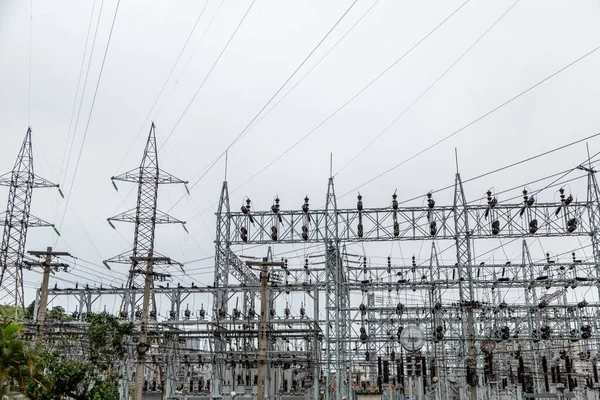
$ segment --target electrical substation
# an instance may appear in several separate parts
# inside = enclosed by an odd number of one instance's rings
[[[120,367],[122,398],[129,398],[139,384],[145,399],[326,399],[454,399],[599,398],[598,360],[600,301],[600,191],[591,162],[572,166],[587,183],[587,193],[570,193],[558,178],[541,190],[512,189],[500,195],[489,190],[471,201],[457,170],[450,204],[440,204],[434,191],[423,196],[419,207],[399,202],[401,193],[390,189],[388,204],[370,204],[368,193],[357,194],[355,208],[340,208],[337,204],[334,178],[324,181],[325,205],[319,208],[308,194],[305,199],[274,199],[269,209],[257,209],[249,197],[230,199],[227,182],[223,182],[217,210],[213,284],[171,285],[169,277],[183,265],[154,250],[156,225],[186,223],[157,209],[157,193],[171,184],[187,184],[159,167],[154,123],[150,130],[140,166],[112,179],[114,184],[126,182],[137,186],[137,206],[108,220],[111,225],[126,221],[135,225],[131,250],[105,261],[110,268],[129,268],[127,287],[47,286],[50,270],[60,273],[68,264],[52,262],[61,252],[24,252],[27,227],[52,225],[28,214],[34,188],[56,186],[33,174],[31,134],[28,130],[13,171],[0,180],[10,189],[2,243],[2,285],[12,304],[23,308],[23,268],[44,266],[44,283],[38,291],[30,331],[67,357],[78,358],[78,341],[86,339],[85,313],[102,312],[100,304],[119,303],[119,318],[136,324],[126,362]],[[59,300],[68,306],[69,321],[54,322],[45,320],[46,304]],[[488,257],[498,246],[520,249],[519,260]],[[29,257],[46,255],[46,261],[33,263]],[[158,301],[168,305],[166,312],[157,308]],[[550,203],[548,191],[559,193]]]

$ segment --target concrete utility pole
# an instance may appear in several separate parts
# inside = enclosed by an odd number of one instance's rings
[[[28,254],[39,257],[45,257],[45,261],[37,262],[31,262],[25,261],[24,264],[30,267],[37,266],[43,266],[43,278],[41,287],[40,296],[37,312],[34,317],[37,323],[37,335],[42,335],[45,323],[47,308],[49,277],[52,268],[57,269],[62,268],[66,269],[69,265],[65,263],[53,263],[51,258],[62,256],[70,257],[72,255],[67,252],[61,252],[53,251],[53,247],[47,247],[47,251],[28,251]]]
[[[171,260],[166,257],[153,257],[151,252],[148,257],[131,257],[131,260],[135,263],[143,261],[147,262],[146,271],[132,271],[132,273],[141,273],[145,274],[145,278],[142,308],[141,323],[139,339],[137,346],[137,359],[135,377],[135,400],[142,400],[143,394],[143,388],[145,373],[145,369],[146,353],[150,347],[148,343],[148,331],[149,313],[150,299],[152,294],[153,284],[153,279],[156,277],[163,279],[171,275],[156,273],[153,270],[153,263],[167,263]]]
[[[284,262],[269,262],[267,258],[263,258],[263,261],[246,261],[246,263],[249,267],[256,266],[261,266],[261,274],[260,278],[261,282],[261,312],[259,325],[258,350],[258,379],[257,400],[266,400],[266,375],[267,353],[268,340],[267,336],[268,332],[267,330],[268,298],[268,285],[269,267],[277,266],[282,267],[284,266]]]

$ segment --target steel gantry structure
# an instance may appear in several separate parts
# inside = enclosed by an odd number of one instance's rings
[[[469,399],[525,398],[529,396],[598,396],[597,352],[600,338],[600,253],[598,235],[600,224],[600,193],[592,167],[581,167],[588,176],[588,199],[578,202],[561,188],[558,201],[542,202],[540,192],[523,191],[522,201],[504,203],[488,191],[481,205],[468,202],[460,175],[456,173],[452,206],[436,204],[433,194],[425,195],[423,207],[400,206],[395,192],[388,207],[368,208],[359,193],[355,208],[338,208],[333,179],[329,179],[325,208],[312,210],[307,196],[299,209],[285,210],[277,197],[269,210],[255,210],[249,198],[244,198],[240,211],[231,211],[227,182],[222,187],[216,222],[214,281],[208,286],[199,284],[153,287],[152,292],[167,299],[168,310],[157,310],[156,319],[148,321],[148,339],[155,346],[146,356],[148,387],[176,386],[185,394],[216,398],[230,395],[232,391],[245,400],[257,395],[259,326],[266,323],[266,398],[342,399],[376,391],[386,398]],[[78,320],[60,325],[62,330],[82,326],[81,314],[98,309],[98,299],[109,297],[118,301],[141,295],[141,287],[119,288],[51,288],[49,302],[64,296],[77,296]],[[285,258],[268,275],[266,310],[255,301],[265,282],[243,260],[248,257],[262,259]],[[406,248],[428,244],[427,256],[394,257],[380,246],[387,242]],[[490,243],[499,243],[503,250],[512,243],[517,256],[500,261],[484,256],[491,253]],[[423,346],[411,349],[402,344],[402,334],[407,327],[422,333]],[[559,252],[536,254],[530,246],[539,239],[562,245]],[[588,239],[594,254],[589,259],[581,242]],[[444,256],[445,250],[454,251],[453,261]],[[137,315],[133,323],[142,324]]]
[[[5,303],[8,298],[8,303],[24,310],[25,306],[23,284],[23,268],[25,256],[25,249],[28,227],[54,227],[54,225],[30,214],[33,190],[39,188],[60,187],[33,173],[32,130],[28,128],[12,171],[0,177],[0,185],[9,187],[6,212],[2,215],[3,223],[3,234],[0,249],[0,263],[1,271],[0,275],[1,297]]]

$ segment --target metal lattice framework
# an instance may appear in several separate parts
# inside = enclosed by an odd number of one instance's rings
[[[24,309],[23,270],[23,265],[28,228],[33,227],[55,226],[29,214],[30,212],[33,189],[39,188],[58,187],[58,185],[50,182],[34,174],[32,146],[32,130],[28,128],[12,172],[0,176],[0,185],[9,187],[9,191],[6,211],[2,216],[4,221],[2,241],[0,249],[0,266],[2,270],[0,275],[1,299],[16,307]]]
[[[145,267],[140,265],[144,258],[151,259],[154,268],[173,264],[180,265],[155,251],[155,229],[157,224],[185,224],[184,222],[158,210],[157,205],[159,184],[185,184],[188,183],[160,169],[159,165],[154,122],[152,123],[140,166],[123,174],[111,178],[113,182],[118,181],[138,183],[137,200],[136,207],[107,219],[111,225],[113,221],[134,223],[133,247],[131,251],[125,252],[103,262],[108,263],[131,264],[127,286],[129,288],[139,288],[144,286],[145,275]],[[123,301],[122,313],[133,319],[134,312],[139,312],[139,305],[141,298],[133,295]],[[156,318],[156,306],[152,295],[150,302],[150,318]]]
[[[600,348],[600,251],[597,237],[600,221],[600,195],[593,170],[588,167],[588,200],[578,202],[562,194],[559,202],[537,202],[539,196],[523,193],[523,202],[500,203],[488,193],[487,205],[468,204],[459,174],[456,178],[452,206],[436,205],[431,195],[423,207],[400,207],[394,194],[390,207],[365,209],[360,196],[355,209],[338,209],[332,179],[329,181],[326,208],[310,211],[307,198],[300,210],[283,210],[277,198],[270,211],[254,211],[246,198],[240,212],[231,212],[226,182],[223,186],[217,216],[217,237],[215,243],[215,277],[212,286],[155,287],[154,294],[171,300],[167,318],[150,321],[149,335],[159,348],[146,363],[156,369],[147,379],[164,384],[171,394],[174,384],[186,393],[225,398],[232,389],[249,399],[257,372],[258,325],[260,313],[268,313],[268,398],[286,395],[307,399],[353,397],[356,393],[375,391],[388,399],[421,393],[424,399],[481,399],[524,398],[526,393],[555,395],[561,390],[580,398],[600,394],[596,353]],[[268,309],[257,309],[254,300],[262,284],[244,262],[247,246],[265,252],[269,261],[289,248],[296,257],[270,273]],[[97,299],[109,295],[121,299],[140,296],[141,288],[50,289],[50,297],[77,296],[81,312],[91,312]],[[427,258],[409,260],[381,254],[379,242],[405,246],[428,244]],[[573,243],[578,254],[538,255],[530,246],[538,240]],[[418,351],[408,351],[398,344],[403,328],[415,324],[424,334],[424,346]],[[513,257],[500,260],[481,258],[483,249],[499,242],[503,246],[514,242]],[[190,299],[196,304],[208,304],[212,298],[212,316],[201,310],[182,309],[181,303]],[[576,242],[591,241],[593,256],[587,259]],[[301,308],[288,306],[294,296],[302,299]],[[440,255],[449,249],[454,253],[450,260]]]

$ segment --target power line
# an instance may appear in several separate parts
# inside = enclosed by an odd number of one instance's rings
[[[267,115],[299,84],[322,60],[341,40],[341,39],[327,52],[325,56],[320,59],[315,66],[308,71],[294,87],[289,91],[266,113],[262,117],[254,126],[251,126],[261,114],[271,103],[309,59],[333,31],[354,6],[358,0],[355,0],[311,51],[294,71],[250,121],[225,150],[212,162],[201,171],[201,176],[190,186],[189,190],[192,190],[217,163],[227,152],[233,146]],[[171,208],[170,210],[174,208],[184,197],[181,197]],[[367,10],[367,14],[372,9],[377,2]],[[342,39],[350,32],[348,31],[342,38]],[[358,22],[350,29],[351,31]],[[166,137],[169,138],[172,132]],[[359,21],[366,15],[365,13]]]
[[[75,133],[79,124],[79,121],[83,104],[84,96],[87,86],[88,79],[93,57],[96,41],[99,29],[100,21],[102,16],[104,0],[102,0],[100,5],[98,18],[96,24],[94,36],[92,42],[89,61],[86,70],[83,87],[79,101],[79,105],[76,118],[75,119],[75,124],[72,131],[73,137],[71,141],[66,159],[66,165],[63,171],[62,164],[61,167],[61,171],[59,177],[59,181],[63,178],[62,173],[64,172],[64,178],[66,181],[69,166],[73,149],[75,142]],[[77,92],[76,94],[75,102],[77,99]],[[85,51],[83,57],[85,60]],[[93,16],[93,9],[92,11],[92,18]]]
[[[483,119],[514,101],[567,69],[599,50],[600,46],[598,46],[555,72],[506,101],[455,131],[451,133],[443,138],[412,156],[399,163],[351,190],[338,197],[342,198],[347,195],[378,179],[431,149],[451,138]]]
[[[569,147],[600,136],[600,132],[583,138],[538,154],[503,166],[476,176],[462,181],[465,184],[482,178],[531,161],[551,154]],[[453,183],[440,189],[430,191],[429,193],[438,193],[455,187]],[[427,194],[423,194],[409,199],[404,200],[398,203],[400,204],[404,204],[424,197]],[[567,171],[573,170],[571,169]]]
[[[66,213],[68,204],[69,203],[72,191],[75,181],[83,150],[89,127],[97,95],[98,90],[101,80],[107,56],[110,45],[115,23],[117,16],[121,0],[118,0],[115,10],[109,34],[108,39],[103,58],[98,78],[93,97],[84,133],[75,168],[66,201],[65,209],[59,227],[62,227]],[[59,238],[57,238],[54,245],[58,242]]]
[[[316,67],[320,65],[323,60],[332,52],[347,35],[353,31],[356,26],[360,23],[379,2],[381,0],[376,0],[361,16],[334,44],[292,87],[282,96],[278,100],[270,109],[266,112],[247,130],[246,134],[252,130],[268,115],[302,82]]]
[[[470,45],[444,72],[428,87],[407,107],[374,138],[364,147],[349,161],[338,170],[333,176],[336,176],[361,155],[372,145],[417,103],[441,80],[487,35],[519,2],[521,0],[517,0],[491,25],[489,26],[487,30],[483,32],[476,41]]]
[[[330,120],[349,104],[394,67],[399,62],[442,26],[467,4],[471,0],[468,0],[463,3],[414,45],[379,74],[365,86],[339,107],[331,114],[297,141],[264,167],[248,179],[234,190],[231,192],[234,192],[248,183],[275,163],[297,146]]]
[[[88,25],[88,30],[86,35],[86,39],[83,52],[76,91],[74,98],[68,131],[67,132],[68,134],[60,166],[59,177],[59,182],[62,180],[63,168],[67,154],[68,145],[71,137],[71,130],[75,113],[79,91],[81,84],[81,80],[85,64],[85,58],[89,41],[95,8],[96,0],[94,0],[92,8]],[[90,65],[91,61],[92,54],[90,54]],[[95,41],[96,35],[94,35],[94,43]],[[83,96],[85,90],[82,93],[82,100]],[[87,80],[87,72],[86,74],[86,82]],[[69,151],[69,159],[71,153]],[[70,148],[72,151],[72,144]],[[88,71],[89,73],[89,66]],[[68,169],[68,163],[67,166]]]
[[[399,62],[444,24],[471,0],[468,0],[463,3],[430,31],[414,45],[386,68],[365,86],[338,108],[324,120],[276,158],[234,190],[238,190],[272,165],[322,126],[332,118],[351,102],[390,70]],[[196,181],[190,188],[190,190],[197,185],[208,172],[223,156],[227,151],[244,132],[249,126],[260,114],[268,105],[272,101],[275,95],[253,119],[250,123],[226,150],[214,161],[206,168],[208,168]],[[174,207],[180,202],[183,197],[170,208]],[[285,84],[276,92],[279,93]],[[315,47],[311,54],[317,49]],[[327,34],[331,33],[332,28]],[[292,77],[285,82],[287,83]],[[324,38],[319,44],[325,39]],[[338,21],[336,25],[340,22]]]
[[[123,163],[135,144],[141,133],[151,114],[163,93],[163,92],[166,87],[188,44],[200,21],[203,15],[210,0],[206,0],[206,1],[188,36],[177,57],[159,92],[152,105],[132,143],[120,163],[116,170],[118,171],[121,167]]]
[[[167,141],[173,133],[187,112],[202,88],[210,76],[212,72],[218,63],[225,52],[252,8],[256,0],[253,0],[240,21],[232,34],[228,40],[210,69],[198,88],[186,107],[167,136],[163,143]],[[160,150],[162,148],[162,144]]]

